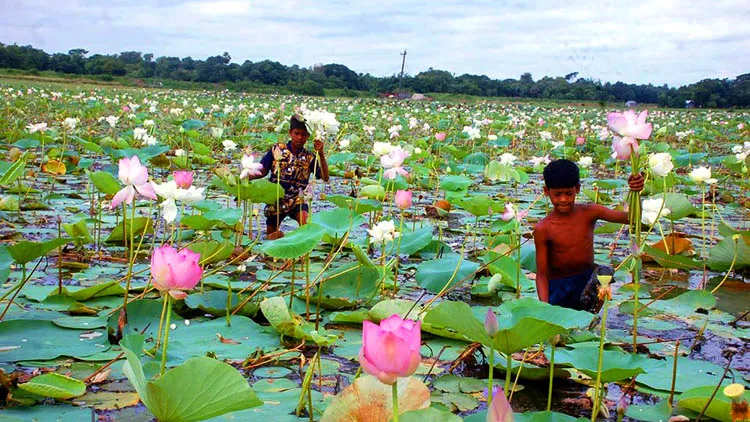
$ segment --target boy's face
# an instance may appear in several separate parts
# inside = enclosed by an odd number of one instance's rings
[[[550,188],[544,187],[544,192],[549,198],[556,212],[564,214],[572,211],[576,197],[580,190],[580,184],[574,187],[560,188]]]
[[[289,131],[289,135],[291,139],[292,145],[295,149],[299,149],[303,148],[309,137],[309,134],[306,129],[296,128]]]

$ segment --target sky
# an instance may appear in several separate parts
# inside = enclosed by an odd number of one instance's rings
[[[52,54],[82,47],[92,54],[114,54],[124,51],[139,51],[160,56],[204,58],[228,52],[234,62],[273,60],[288,66],[310,67],[319,64],[340,63],[357,72],[384,77],[400,73],[402,53],[406,49],[405,74],[415,75],[430,68],[449,71],[456,76],[464,74],[486,75],[494,79],[518,78],[527,71],[537,80],[544,76],[556,77],[579,71],[579,77],[615,82],[679,86],[710,78],[732,78],[750,71],[750,0],[658,0],[644,1],[512,0],[482,1],[380,0],[363,2],[335,0],[299,1],[271,0],[254,1],[228,0],[108,0],[0,0],[0,43],[30,45]]]

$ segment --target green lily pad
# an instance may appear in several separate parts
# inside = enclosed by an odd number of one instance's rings
[[[81,331],[68,329],[59,327],[51,321],[39,320],[11,320],[0,322],[0,362],[13,362],[29,360],[42,360],[53,359],[61,356],[84,357],[108,350],[110,346],[102,329],[92,332],[102,334],[97,336],[81,337]]]
[[[414,231],[404,230],[400,236],[398,253],[402,255],[413,255],[423,250],[432,242],[433,234],[433,226],[428,225]]]
[[[734,264],[733,268],[736,270],[750,268],[750,235],[746,234],[737,234],[730,237],[726,237],[710,249],[708,263],[709,268],[715,271],[726,271]]]
[[[25,391],[45,397],[64,400],[83,395],[86,393],[86,386],[82,381],[53,372],[34,377],[27,382],[19,384],[18,387]]]
[[[601,378],[604,383],[619,381],[631,378],[637,374],[641,374],[645,372],[644,367],[648,365],[649,361],[641,356],[615,350],[603,350]],[[588,345],[572,349],[558,348],[555,353],[555,361],[556,365],[568,365],[587,375],[592,378],[596,378],[599,358],[599,352],[598,345],[594,343],[590,346]],[[550,358],[549,351],[544,353]]]
[[[436,391],[432,391],[430,398],[432,402],[441,403],[443,404],[453,411],[464,412],[477,408],[479,404],[477,398],[467,394]]]
[[[705,415],[718,421],[727,422],[733,421],[730,416],[731,406],[731,400],[723,395],[721,391],[714,395],[715,386],[707,386],[694,388],[684,392],[676,398],[678,408],[689,409],[696,412],[701,412],[710,399],[711,402],[706,410]],[[750,395],[746,390],[741,400],[746,400],[750,399]]]
[[[349,196],[341,195],[328,195],[326,199],[327,201],[331,202],[339,207],[347,209],[353,209],[356,213],[361,214],[370,213],[368,212],[382,210],[382,205],[379,201],[363,198],[353,198]]]
[[[234,249],[232,242],[226,241],[219,241],[213,240],[211,241],[203,241],[190,244],[187,248],[188,249],[196,253],[200,254],[200,264],[205,265],[223,261],[230,257]]]
[[[314,324],[303,320],[300,316],[289,311],[287,304],[282,297],[276,296],[277,297],[267,298],[261,302],[260,307],[264,315],[278,333],[298,339],[305,339],[314,341],[317,345],[330,345],[334,343],[337,337],[334,335],[327,334],[323,327],[316,330]]]
[[[355,307],[369,302],[380,291],[381,271],[377,268],[368,268],[356,262],[328,270],[324,275],[322,281],[322,289],[321,306],[327,309],[342,309]],[[318,288],[310,295],[318,298]]]
[[[37,405],[28,407],[24,406],[8,407],[4,408],[0,417],[0,421],[7,422],[44,421],[65,422],[76,422],[92,420],[94,413],[93,409],[76,406],[58,404],[54,405]]]
[[[18,264],[24,265],[30,262],[71,241],[71,238],[58,238],[43,242],[20,241],[12,245],[6,246],[7,251]]]
[[[662,422],[668,420],[672,415],[672,408],[666,400],[663,400],[658,403],[651,405],[632,405],[627,408],[625,415],[638,421]]]
[[[270,242],[261,247],[261,251],[266,254],[276,258],[287,259],[293,259],[298,258],[312,251],[313,248],[318,245],[324,233],[323,227],[313,223],[309,223],[287,234],[282,238]]]
[[[201,293],[191,293],[185,300],[185,304],[191,308],[201,310],[216,317],[226,316],[227,290],[208,290]],[[257,314],[259,307],[256,302],[250,301],[237,312],[238,315],[246,316],[252,318]],[[239,298],[233,292],[230,306],[233,313],[239,302]]]
[[[325,234],[334,238],[339,239],[352,229],[364,224],[365,220],[362,216],[348,209],[342,208],[337,208],[316,213],[312,215],[310,221],[320,226],[323,230]]]
[[[465,259],[459,255],[449,255],[442,258],[426,261],[419,265],[415,277],[420,287],[424,288],[432,293],[437,293],[458,283],[469,277],[479,268],[479,264]]]
[[[706,361],[695,360],[684,357],[678,357],[678,362],[675,383],[675,392],[681,392],[707,385],[711,385],[716,386],[719,382],[724,371],[722,367]],[[664,361],[658,361],[653,365],[650,366],[645,374],[640,374],[636,379],[638,384],[644,385],[656,390],[661,390],[669,392],[671,388],[673,369],[673,360],[669,359]],[[723,379],[722,385],[731,383],[731,379]]]
[[[472,307],[462,302],[443,302],[425,314],[423,330],[440,335],[450,335],[451,332],[460,338],[481,343],[504,353],[513,353],[531,345],[544,341],[557,334],[563,333],[572,328],[584,326],[590,322],[592,315],[588,313],[554,306],[529,298],[504,303],[495,310],[498,315],[499,331],[490,338],[483,325],[484,315],[476,315],[482,311],[481,307]],[[447,333],[440,329],[448,329]]]
[[[487,388],[487,383],[481,380],[474,378],[466,378],[453,375],[444,375],[433,380],[433,387],[444,392],[453,393],[471,393],[480,392]]]
[[[245,379],[235,368],[223,362],[203,356],[190,359],[183,364],[168,371],[154,381],[148,381],[144,375],[139,356],[143,346],[143,336],[130,336],[120,343],[127,358],[122,370],[135,388],[141,400],[152,413],[160,420],[199,421],[233,411],[241,410],[262,405]],[[199,397],[202,399],[185,401],[185,397]]]

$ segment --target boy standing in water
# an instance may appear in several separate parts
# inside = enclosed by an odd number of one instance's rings
[[[260,162],[262,169],[257,175],[251,175],[249,179],[256,179],[264,177],[270,173],[269,181],[273,183],[279,183],[285,192],[284,197],[279,200],[277,204],[268,204],[263,212],[266,218],[267,238],[273,240],[283,237],[283,233],[279,229],[280,224],[285,218],[290,217],[297,221],[300,226],[306,224],[308,215],[308,206],[305,202],[302,193],[308,186],[310,175],[314,173],[317,178],[327,182],[329,178],[329,171],[324,152],[324,143],[318,139],[314,140],[313,147],[315,152],[308,151],[304,147],[310,136],[303,118],[294,115],[290,118],[289,143],[275,145],[264,155]]]
[[[583,292],[595,269],[594,256],[594,230],[596,221],[601,220],[624,224],[628,223],[628,212],[616,211],[597,204],[576,204],[575,199],[580,190],[580,179],[578,166],[570,160],[560,159],[547,164],[543,173],[545,185],[544,192],[549,198],[554,210],[536,225],[534,231],[537,269],[536,282],[538,296],[541,301],[555,305],[580,310],[590,310],[581,300]],[[641,175],[632,175],[627,179],[630,189],[637,192],[643,190],[644,180]]]

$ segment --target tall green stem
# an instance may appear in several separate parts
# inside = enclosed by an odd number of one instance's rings
[[[603,360],[603,355],[604,341],[606,330],[606,323],[608,307],[608,300],[605,298],[603,306],[603,311],[602,315],[600,336],[599,345],[599,351],[596,382],[595,387],[595,396],[594,405],[592,409],[592,413],[591,422],[595,421],[600,409],[602,399],[601,382],[601,376]]]
[[[552,347],[550,363],[549,381],[548,394],[547,405],[546,410],[549,411],[551,410],[551,402],[553,387],[554,374],[555,344],[551,344]]]
[[[488,393],[487,404],[488,408],[490,407],[492,402],[493,396],[493,381],[494,357],[495,351],[491,346],[490,349],[489,359],[488,382]]]
[[[164,330],[164,344],[162,350],[161,369],[160,373],[162,376],[165,372],[166,368],[167,353],[169,337],[170,327],[170,322],[172,310],[171,296],[167,293],[164,300],[167,301],[167,312],[165,325]]]
[[[396,380],[397,381],[392,384],[392,392],[393,412],[393,416],[392,420],[393,422],[397,422],[399,421],[398,398],[398,381]]]
[[[506,369],[505,390],[505,394],[506,398],[509,397],[510,391],[511,367],[512,369],[512,357],[511,353],[507,353],[506,356],[507,357],[506,364]]]

